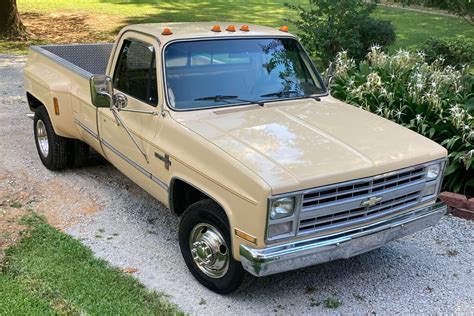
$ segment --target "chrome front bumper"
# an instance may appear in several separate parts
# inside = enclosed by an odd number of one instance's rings
[[[309,239],[296,241],[260,249],[255,249],[245,245],[240,245],[241,262],[245,270],[256,276],[263,276],[297,269],[313,265],[338,259],[347,258],[378,248],[390,241],[413,233],[436,224],[447,211],[447,206],[443,203],[438,203],[433,205],[413,210],[407,213],[392,218],[350,231],[329,236],[321,236]]]

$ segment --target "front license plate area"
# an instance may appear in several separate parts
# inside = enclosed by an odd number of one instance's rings
[[[346,253],[347,257],[351,257],[381,247],[385,242],[386,237],[388,232],[380,232],[375,234],[374,234],[360,238],[358,241],[353,243],[352,247],[349,247],[349,253]]]

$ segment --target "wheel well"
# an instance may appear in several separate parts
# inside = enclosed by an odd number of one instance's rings
[[[38,107],[44,105],[42,102],[28,92],[27,93],[27,100],[30,110],[34,112]]]
[[[173,213],[180,215],[186,210],[186,208],[192,204],[204,199],[212,199],[212,198],[198,189],[180,179],[173,179],[171,183],[170,190],[170,208]]]

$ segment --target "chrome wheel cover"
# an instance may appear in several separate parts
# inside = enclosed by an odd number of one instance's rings
[[[192,229],[189,240],[189,245],[192,257],[197,267],[208,276],[212,278],[220,278],[227,273],[229,266],[229,249],[222,235],[216,228],[209,224],[205,223],[198,224]]]
[[[49,145],[47,133],[45,125],[42,120],[38,120],[36,124],[36,135],[38,146],[40,150],[42,156],[46,158],[48,156],[49,152]]]

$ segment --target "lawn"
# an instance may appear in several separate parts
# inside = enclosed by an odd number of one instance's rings
[[[21,220],[26,229],[24,236],[16,246],[7,250],[5,263],[0,266],[0,314],[33,315],[53,315],[57,314],[78,315],[148,315],[181,314],[177,308],[167,301],[166,297],[157,293],[147,291],[141,283],[133,277],[109,266],[105,261],[94,258],[92,251],[73,238],[56,230],[32,212]]]
[[[38,34],[41,35],[31,43],[53,42],[51,43],[78,42],[111,41],[119,28],[124,25],[136,23],[180,21],[237,21],[275,26],[289,23],[284,20],[295,16],[282,3],[287,2],[295,4],[306,4],[308,0],[289,0],[285,1],[255,0],[251,3],[243,0],[222,0],[196,1],[166,0],[162,1],[154,0],[79,0],[75,1],[63,0],[18,0],[19,9],[27,21],[31,21],[33,30],[39,27],[34,24],[42,19],[46,20]],[[474,28],[461,19],[457,17],[411,11],[397,8],[379,7],[374,15],[380,18],[391,20],[395,26],[398,38],[392,49],[404,48],[417,49],[430,36],[446,37],[461,36],[470,39],[474,39]],[[25,49],[23,43],[0,43],[0,53],[24,53]],[[73,32],[60,33],[62,29],[58,29],[59,35],[53,36],[55,29],[54,25],[74,25],[81,30],[81,36],[77,37]]]

